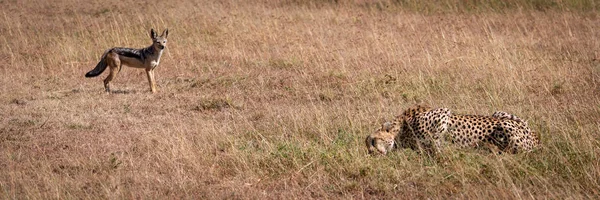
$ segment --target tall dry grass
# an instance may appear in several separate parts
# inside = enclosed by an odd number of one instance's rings
[[[445,1],[441,3],[402,1],[184,1],[174,3],[148,1],[122,2],[113,0],[85,2],[63,0],[59,1],[7,1],[0,8],[0,93],[0,199],[133,198],[358,198],[578,198],[598,198],[600,192],[599,131],[600,105],[599,18],[595,1],[506,1],[502,5],[495,1]],[[368,156],[363,145],[364,137],[405,108],[419,102],[451,108],[454,112],[488,115],[497,110],[510,112],[528,120],[533,129],[541,134],[543,147],[531,153],[514,155],[495,155],[469,150],[450,151],[440,159],[432,159],[408,150],[399,150],[388,156]],[[101,78],[86,79],[83,75],[94,67],[103,51],[113,46],[144,47],[150,44],[149,28],[161,29],[170,29],[168,48],[156,73],[160,93],[150,94],[143,70],[124,68],[114,82],[115,94],[104,94]]]

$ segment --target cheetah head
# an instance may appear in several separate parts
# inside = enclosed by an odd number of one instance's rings
[[[365,141],[369,154],[373,154],[376,152],[385,155],[390,151],[396,146],[395,141],[395,135],[389,131],[392,129],[392,123],[387,122],[382,125],[382,127],[376,130],[376,132],[368,136]]]

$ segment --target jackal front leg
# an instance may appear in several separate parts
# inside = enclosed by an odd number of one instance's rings
[[[156,85],[154,75],[153,69],[148,70],[148,68],[146,71],[149,83],[152,93],[156,93]]]

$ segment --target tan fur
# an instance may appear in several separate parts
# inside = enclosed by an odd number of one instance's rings
[[[153,42],[151,46],[143,49],[113,48],[106,51],[96,68],[86,74],[86,77],[93,77],[99,75],[107,66],[109,69],[109,75],[104,80],[104,84],[106,92],[110,92],[110,84],[116,77],[121,70],[122,66],[126,66],[134,68],[140,68],[145,69],[150,88],[153,94],[157,91],[156,86],[156,82],[154,76],[154,69],[159,65],[161,56],[163,51],[166,48],[168,32],[167,28],[159,37],[152,28],[150,36]],[[127,53],[132,56],[132,53],[127,52],[119,54],[118,50],[124,50],[129,51],[134,51],[141,55],[138,57],[129,57]]]
[[[398,116],[392,122],[388,122],[391,127],[377,129],[375,133],[368,136],[372,141],[383,140],[388,140],[388,135],[393,135],[397,146],[405,148],[409,148],[417,150],[424,150],[431,153],[439,152],[442,147],[447,143],[451,143],[461,148],[472,147],[486,147],[493,146],[502,151],[507,152],[514,153],[531,151],[540,144],[538,135],[529,129],[527,122],[511,114],[503,112],[496,112],[491,116],[469,115],[456,115],[451,113],[449,109],[445,108],[433,109],[427,106],[417,105],[408,109]],[[371,150],[373,145],[367,144],[367,148]]]
[[[395,147],[395,135],[394,135],[387,131],[389,131],[390,124],[383,124],[381,128],[375,133],[368,136],[365,141],[369,154],[372,154],[377,151],[378,152],[384,155],[386,154]]]
[[[431,109],[428,105],[416,105],[406,110],[400,115],[396,116],[394,120],[390,122],[386,122],[372,134],[367,137],[366,142],[367,148],[370,155],[376,151],[380,153],[385,154],[392,149],[388,149],[382,153],[381,146],[386,146],[383,144],[388,144],[392,143],[394,145],[386,145],[389,147],[395,147],[400,144],[402,148],[412,147],[411,146],[406,146],[414,143],[409,142],[415,139],[404,134],[399,135],[402,128],[406,126],[405,122],[412,117],[417,113],[424,112]],[[408,130],[406,127],[404,130]]]

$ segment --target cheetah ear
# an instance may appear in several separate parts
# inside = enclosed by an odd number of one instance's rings
[[[375,146],[374,139],[370,134],[366,139],[365,142],[367,147],[368,153],[369,154],[373,154],[376,150],[374,146]]]
[[[385,122],[382,126],[382,130],[387,131],[385,132],[389,132],[392,128],[392,123],[390,122]]]

